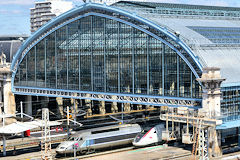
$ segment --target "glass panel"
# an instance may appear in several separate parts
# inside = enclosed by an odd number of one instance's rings
[[[190,69],[184,61],[179,57],[179,84],[180,82],[179,87],[179,93],[180,97],[191,97],[191,71]]]
[[[157,40],[154,38],[150,38],[149,41],[149,77],[150,81],[149,79],[150,84],[149,89],[149,94],[159,95],[163,95],[162,80],[162,58],[163,52],[162,54],[163,48],[163,43],[162,45],[161,41]]]
[[[200,85],[193,74],[192,72],[193,81],[193,85],[192,83],[193,87],[192,85],[193,91],[193,98],[201,98],[202,94],[201,96],[202,90]]]
[[[20,65],[16,73],[14,81],[14,86],[21,86],[20,81],[20,68],[21,70],[20,66],[21,67]]]
[[[176,52],[171,49],[171,48],[167,46],[165,47],[164,64],[164,79],[165,81],[164,86],[164,90],[165,96],[177,96],[177,56]]]
[[[135,71],[135,93],[140,94],[146,94],[147,92],[147,35],[144,33],[137,30],[134,31],[135,45],[135,53],[134,58],[135,62],[134,67]]]
[[[45,87],[45,55],[44,40],[41,40],[36,46],[36,86],[39,87]]]
[[[120,92],[125,93],[132,93],[132,54],[132,31],[131,27],[125,24],[120,23],[120,40],[119,44],[120,56],[120,85],[121,89]]]
[[[105,46],[104,41],[104,18],[93,16],[93,38],[93,77],[93,90],[99,92],[103,92],[104,90],[104,44]]]
[[[46,73],[47,71],[46,76],[47,76],[46,81],[46,87],[49,88],[56,88],[56,72],[55,55],[55,32],[51,34],[47,37],[46,42]]]
[[[29,52],[27,55],[27,82],[28,80],[27,86],[33,86],[37,85],[35,83],[35,47],[33,47]]]
[[[87,18],[82,18],[80,22],[80,53],[81,55],[80,59],[80,63],[81,69],[80,68],[81,82],[81,90],[91,91],[91,50],[91,17],[85,17]]]
[[[19,69],[20,75],[20,85],[23,86],[27,86],[27,81],[26,77],[27,79],[26,68],[26,58],[27,60],[26,56],[21,63],[20,66],[20,71]]]
[[[66,30],[66,26],[64,27],[59,29],[56,33],[56,37],[57,43],[56,42],[57,58],[57,88],[60,89],[67,89],[67,39]]]
[[[75,90],[79,89],[79,52],[79,37],[78,33],[79,23],[80,22],[76,21],[68,25],[68,89],[72,89]]]
[[[117,36],[118,30],[118,24],[116,21],[110,20],[106,20],[106,60],[106,74],[107,92],[117,92],[118,90],[118,34]]]
[[[208,39],[214,43],[218,43],[233,44],[239,44],[240,42],[240,28],[234,27],[211,27],[193,26],[189,26],[187,27],[197,32]]]

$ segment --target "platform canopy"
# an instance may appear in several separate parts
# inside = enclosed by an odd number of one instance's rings
[[[229,121],[225,122],[221,125],[216,127],[217,130],[221,130],[233,128],[236,128],[240,126],[240,120],[236,120],[234,121]]]
[[[9,125],[4,126],[0,128],[0,134],[15,134],[23,132],[27,130],[30,130],[36,128],[41,127],[45,125],[43,121],[41,120],[34,120],[36,121],[26,122],[16,122]],[[57,126],[62,124],[62,122],[51,121],[47,124],[50,126]]]

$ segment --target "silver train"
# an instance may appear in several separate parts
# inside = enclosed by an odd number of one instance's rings
[[[63,154],[74,153],[74,148],[76,152],[78,154],[84,154],[93,152],[98,149],[100,149],[117,146],[122,145],[131,144],[136,135],[141,132],[141,127],[137,124],[125,124],[123,125],[118,125],[103,127],[85,130],[84,131],[80,131],[73,135],[66,141],[61,143],[56,149],[56,153],[59,154]]]
[[[138,134],[137,135],[134,139],[133,142],[132,142],[134,146],[138,147],[142,147],[153,144],[157,144],[161,142],[162,142],[162,131],[166,129],[165,128],[164,124],[159,124],[151,128],[146,128],[144,129]]]

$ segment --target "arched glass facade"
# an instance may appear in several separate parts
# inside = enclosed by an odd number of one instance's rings
[[[79,19],[68,24],[53,32],[31,48],[22,61],[16,73],[14,81],[14,86],[58,89],[84,91],[97,92],[120,93],[179,97],[196,98],[200,98],[200,86],[191,70],[182,58],[171,48],[167,45],[142,31],[124,23],[111,19],[93,15]]]

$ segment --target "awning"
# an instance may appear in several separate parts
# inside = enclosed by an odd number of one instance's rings
[[[29,130],[40,127],[45,126],[44,122],[41,120],[34,120],[36,121],[26,122],[16,122],[9,125],[7,125],[3,127],[0,128],[0,134],[14,134],[23,132],[27,130]],[[49,121],[48,124],[48,126],[55,126],[60,125],[63,123],[54,121]]]
[[[224,122],[220,125],[215,128],[218,130],[220,130],[233,128],[240,127],[240,120],[233,120],[235,121],[230,121]]]

